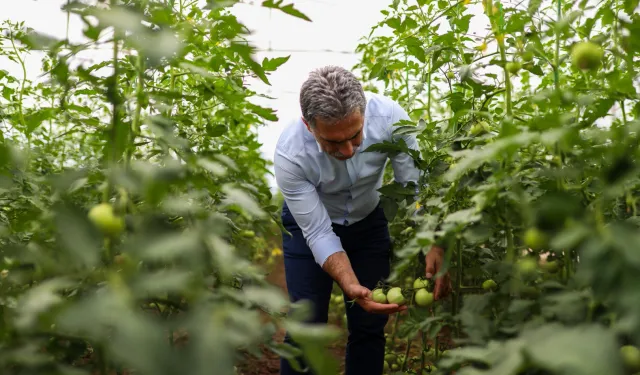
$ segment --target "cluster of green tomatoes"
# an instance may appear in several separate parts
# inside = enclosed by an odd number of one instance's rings
[[[372,291],[372,298],[374,302],[385,304],[393,304],[404,305],[409,302],[405,296],[404,290],[400,287],[391,287],[386,291],[382,288],[377,288]],[[413,289],[415,293],[413,297],[416,305],[422,307],[430,306],[434,300],[433,294],[427,290],[430,282],[426,279],[419,277],[414,280],[413,285]]]

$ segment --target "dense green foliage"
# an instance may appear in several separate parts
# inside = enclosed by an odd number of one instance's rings
[[[279,232],[277,199],[271,195],[266,176],[268,164],[261,158],[255,128],[266,120],[277,120],[273,110],[253,104],[250,99],[258,94],[248,89],[245,80],[252,75],[268,83],[268,74],[287,61],[288,56],[256,62],[244,37],[248,30],[218,1],[201,8],[196,1],[145,1],[71,2],[63,10],[84,20],[87,42],[78,44],[45,36],[21,24],[3,23],[1,53],[24,71],[18,78],[0,69],[2,121],[0,243],[0,372],[4,374],[47,374],[106,373],[127,367],[141,374],[233,374],[240,351],[255,351],[260,343],[271,344],[285,354],[293,351],[270,340],[276,328],[285,324],[295,335],[323,337],[323,332],[302,331],[293,318],[283,321],[280,312],[289,303],[283,292],[265,282],[266,263]],[[42,51],[45,80],[37,83],[26,80],[25,56]],[[83,52],[97,48],[112,48],[112,59],[92,64],[82,60]],[[262,4],[301,17],[294,8],[269,1]],[[320,357],[322,350],[311,350]]]
[[[279,199],[271,194],[266,178],[268,163],[261,159],[255,129],[266,120],[277,120],[273,110],[251,103],[257,95],[244,82],[249,75],[266,81],[289,57],[254,61],[245,29],[220,1],[207,1],[207,6],[183,0],[114,0],[107,2],[70,1],[64,10],[85,20],[86,44],[57,40],[8,21],[2,25],[0,54],[24,70],[19,77],[0,69],[0,231],[0,373],[5,374],[87,374],[134,368],[140,374],[233,374],[241,352],[254,352],[264,343],[279,355],[292,356],[299,351],[272,340],[274,329],[284,326],[303,344],[301,348],[319,375],[335,375],[336,364],[322,348],[341,334],[337,328],[308,327],[298,321],[305,315],[304,304],[286,319],[287,297],[265,281],[273,247],[277,245]],[[640,371],[640,354],[632,345],[640,345],[640,269],[637,166],[640,119],[639,75],[640,23],[637,0],[496,2],[395,0],[358,49],[364,56],[357,67],[367,87],[383,86],[385,93],[402,103],[413,119],[398,131],[417,134],[421,150],[409,150],[402,143],[374,145],[368,151],[409,152],[425,173],[418,202],[412,202],[414,190],[388,182],[381,190],[394,241],[394,267],[389,286],[402,287],[411,309],[395,318],[389,326],[387,372],[517,375],[631,374]],[[453,294],[444,300],[431,301],[432,281],[424,288],[424,255],[434,243],[447,249],[445,267],[453,278]],[[36,83],[26,79],[25,56],[40,50],[45,80]],[[112,59],[96,63],[82,61],[82,53],[97,47],[112,49]],[[281,1],[265,1],[261,4],[307,20],[305,15]],[[337,294],[332,301],[333,318],[342,318],[346,302]],[[472,19],[487,23],[486,35],[469,35]],[[375,34],[380,26],[390,27],[391,35]]]
[[[391,182],[382,189],[387,212],[395,217],[392,227],[395,243],[394,280],[424,275],[424,266],[418,262],[434,243],[447,248],[447,267],[452,276],[454,291],[451,301],[436,302],[430,312],[415,307],[397,326],[396,336],[412,340],[421,331],[432,340],[444,325],[451,328],[458,349],[451,350],[435,365],[442,373],[456,369],[458,374],[622,374],[640,370],[625,367],[618,348],[626,344],[640,344],[640,307],[637,199],[640,194],[637,163],[640,120],[638,81],[640,43],[630,35],[638,35],[640,24],[637,1],[570,2],[533,0],[519,4],[484,1],[481,7],[468,1],[395,1],[384,13],[384,18],[375,28],[389,26],[393,35],[369,35],[359,47],[364,57],[359,66],[364,80],[383,83],[386,93],[405,105],[414,121],[398,131],[417,135],[422,147],[411,155],[426,173],[418,206],[422,206],[416,218],[410,191]],[[403,144],[377,145],[374,150],[411,152]],[[487,25],[486,35],[470,35],[471,20]]]

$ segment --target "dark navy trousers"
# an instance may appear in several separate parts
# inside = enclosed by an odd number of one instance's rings
[[[314,309],[310,323],[327,323],[329,303],[334,281],[315,261],[302,233],[285,203],[283,207],[282,216],[283,225],[292,235],[283,234],[283,251],[286,280],[289,296],[292,302],[304,300],[310,301]],[[379,206],[362,221],[346,226],[333,224],[333,229],[339,238],[360,283],[369,289],[373,289],[379,281],[383,281],[389,276],[391,244],[387,221],[382,208]],[[350,305],[345,297],[349,336],[346,349],[345,368],[345,375],[378,375],[383,373],[384,351],[385,345],[384,328],[388,321],[388,315],[366,313],[358,304]],[[282,358],[280,375],[301,374],[293,370],[286,359]],[[284,341],[295,345],[287,334]],[[306,367],[304,360],[298,359],[302,364],[302,369]]]

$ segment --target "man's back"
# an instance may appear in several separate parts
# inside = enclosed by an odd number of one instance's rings
[[[319,144],[300,118],[292,121],[282,133],[276,147],[275,160],[276,168],[287,173],[287,178],[280,178],[278,183],[285,192],[288,186],[293,187],[297,179],[307,181],[314,187],[332,222],[343,225],[347,225],[363,220],[379,203],[379,193],[377,189],[381,186],[384,170],[388,157],[387,153],[375,152],[363,152],[371,145],[385,141],[392,141],[393,125],[403,119],[409,119],[405,111],[391,99],[380,94],[366,93],[367,101],[363,134],[363,141],[353,157],[347,160],[339,160],[322,151]],[[414,168],[394,169],[397,182],[417,181],[419,171]],[[400,155],[391,162],[407,163],[408,155]],[[293,191],[289,198],[294,198],[295,192]]]

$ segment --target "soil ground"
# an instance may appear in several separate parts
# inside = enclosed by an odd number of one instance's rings
[[[239,375],[268,375],[279,374],[280,360],[278,356],[266,348],[261,348],[262,356],[258,358],[252,355],[246,355],[245,359],[238,367]],[[284,272],[284,265],[281,259],[275,266],[267,278],[269,282],[281,288],[286,292],[286,284]],[[344,375],[344,360],[347,334],[344,328],[344,338],[329,348],[330,352],[337,358],[340,364],[340,374]],[[414,340],[414,344],[411,349],[408,358],[420,356],[420,349],[417,344],[420,340]],[[404,353],[406,349],[406,342],[397,342],[396,349],[396,353]],[[274,339],[278,342],[282,342],[284,335],[284,331],[279,331],[274,335]],[[387,326],[387,330],[390,331],[392,324],[392,319]]]

